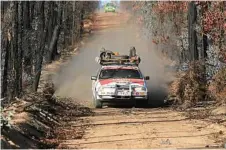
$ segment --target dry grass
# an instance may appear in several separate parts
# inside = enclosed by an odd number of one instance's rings
[[[179,104],[181,108],[187,108],[195,106],[197,103],[197,102],[205,100],[206,96],[206,88],[205,83],[202,72],[203,72],[203,68],[200,62],[195,62],[191,64],[190,65],[189,69],[187,72],[178,74],[178,78],[171,84],[170,89],[169,95],[172,99],[173,96],[173,103],[175,104]]]
[[[7,110],[15,110],[16,114],[15,114],[10,122],[13,126],[9,129],[3,129],[3,137],[7,137],[6,143],[12,141],[21,148],[56,148],[61,140],[81,138],[84,133],[85,127],[77,128],[72,128],[69,123],[72,121],[76,122],[80,116],[86,116],[93,115],[93,112],[88,108],[83,106],[76,103],[71,99],[67,98],[60,98],[53,96],[55,91],[54,86],[51,82],[45,84],[42,92],[28,94],[14,104],[7,108]],[[28,142],[21,143],[21,138]],[[14,134],[16,134],[19,136],[14,138]],[[12,134],[7,134],[12,132],[16,132]]]
[[[211,95],[216,101],[218,105],[226,105],[226,67],[224,68],[223,68],[213,77],[213,81],[210,85],[208,89],[209,90]]]
[[[225,116],[226,100],[226,68],[221,69],[213,78],[212,82],[208,86],[205,81],[202,74],[202,66],[199,62],[193,63],[195,64],[190,65],[190,69],[186,72],[178,73],[175,81],[170,85],[169,96],[171,103],[173,103],[175,109],[185,111],[185,116],[191,119],[202,119],[208,122],[212,123],[216,123],[225,126],[226,124]]]
[[[219,106],[226,105],[226,68],[223,68],[219,71],[216,74],[213,78],[212,82],[208,85],[206,84],[205,79],[202,74],[203,70],[202,66],[200,62],[196,62],[192,64],[191,63],[190,68],[187,72],[183,73],[178,73],[177,76],[176,80],[170,85],[169,96],[173,102],[174,104],[178,104],[184,108],[195,106],[198,102],[212,100]]]

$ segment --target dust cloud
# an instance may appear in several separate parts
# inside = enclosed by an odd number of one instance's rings
[[[166,84],[169,78],[164,71],[164,67],[167,62],[162,58],[160,56],[151,42],[147,40],[143,37],[139,35],[140,31],[138,26],[133,25],[125,24],[125,17],[120,21],[117,16],[117,20],[115,23],[113,17],[104,17],[105,13],[100,14],[101,18],[99,24],[100,26],[104,24],[109,26],[108,28],[101,30],[95,31],[81,48],[78,55],[74,56],[70,62],[63,67],[61,69],[54,78],[54,80],[57,90],[56,95],[64,97],[71,97],[77,101],[81,103],[89,105],[92,104],[92,92],[91,87],[92,83],[90,79],[91,75],[95,75],[100,67],[100,65],[95,62],[95,57],[99,56],[99,52],[102,47],[106,48],[106,49],[118,52],[122,54],[128,54],[131,46],[135,46],[138,54],[141,58],[140,68],[142,72],[145,76],[150,76],[150,80],[147,82],[148,84],[150,95],[150,104],[161,104],[163,100],[167,93]],[[118,25],[117,27],[111,27],[111,22]]]

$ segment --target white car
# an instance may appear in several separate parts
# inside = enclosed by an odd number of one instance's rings
[[[138,66],[134,65],[126,65],[122,64],[124,65],[107,65],[101,66],[101,67],[96,76],[92,76],[91,78],[92,82],[92,87],[93,97],[95,108],[102,108],[104,102],[110,103],[127,102],[131,102],[135,105],[136,101],[141,101],[143,100],[148,101],[148,90],[146,84],[146,80],[149,80],[149,76],[144,77],[141,72]]]

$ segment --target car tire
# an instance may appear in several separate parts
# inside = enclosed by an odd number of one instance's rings
[[[102,108],[103,106],[102,102],[101,101],[96,99],[96,98],[93,97],[93,100],[95,108]]]
[[[95,108],[102,108],[103,104],[102,106],[102,102],[99,101],[101,100],[95,100]]]

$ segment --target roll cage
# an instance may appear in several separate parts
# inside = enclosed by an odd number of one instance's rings
[[[119,53],[108,50],[107,51],[104,47],[100,52],[99,58],[98,56],[96,59],[96,60],[99,64],[103,66],[104,65],[133,65],[138,66],[141,60],[139,56],[136,54],[136,50],[133,46],[130,50],[130,54],[128,55],[119,55]]]

